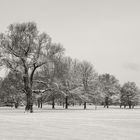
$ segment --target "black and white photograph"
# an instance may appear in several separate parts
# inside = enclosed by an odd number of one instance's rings
[[[140,140],[140,0],[0,0],[0,140]]]

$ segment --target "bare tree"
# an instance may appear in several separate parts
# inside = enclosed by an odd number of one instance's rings
[[[111,97],[115,95],[118,95],[120,92],[120,86],[119,82],[116,78],[115,76],[108,74],[101,74],[103,75],[99,75],[99,80],[102,86],[102,89],[104,93],[104,107],[107,107],[108,108],[111,101]]]
[[[37,70],[38,69],[49,62],[49,61],[53,60],[54,56],[59,52],[63,52],[63,48],[59,45],[51,43],[51,38],[45,33],[41,33],[41,34],[38,32],[36,24],[32,22],[28,22],[28,23],[15,24],[11,24],[9,27],[7,32],[0,35],[0,46],[3,52],[1,59],[4,65],[14,72],[16,72],[21,73],[23,80],[24,86],[24,90],[27,99],[26,110],[30,110],[30,112],[33,112],[33,99],[32,88],[34,75]]]
[[[90,62],[84,61],[80,64],[80,68],[79,70],[80,74],[80,78],[83,89],[83,94],[88,100],[90,96],[90,99],[93,91],[92,88],[93,90],[93,85],[97,76],[97,74],[93,68],[92,64],[88,63]],[[84,109],[86,109],[86,99],[84,102]]]
[[[140,92],[138,88],[134,82],[127,82],[126,84],[125,82],[121,89],[120,95],[120,99],[121,103],[120,108],[123,104],[125,109],[126,106],[129,106],[130,110],[131,108],[135,108],[133,107],[138,104],[140,100],[139,101],[140,93]]]

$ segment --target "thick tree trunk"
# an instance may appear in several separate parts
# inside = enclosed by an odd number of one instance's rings
[[[110,108],[109,107],[109,98],[107,97],[105,97],[105,103],[104,107]]]
[[[17,102],[19,101],[15,102],[15,108],[17,109],[19,106],[19,102]]]
[[[65,109],[68,109],[68,96],[66,96],[65,101]]]
[[[132,106],[132,102],[130,101],[128,102],[129,108],[130,110]]]
[[[32,90],[33,78],[35,71],[35,70],[39,67],[34,65],[34,67],[32,71],[31,70],[31,75],[29,75],[29,68],[26,63],[26,59],[22,58],[21,59],[23,63],[24,71],[23,79],[24,83],[24,88],[26,96],[27,101],[25,109],[26,111],[30,111],[31,114],[33,111],[33,99]]]
[[[30,111],[31,114],[33,111],[33,101],[32,90],[30,85],[28,76],[26,75],[24,78],[25,91],[26,95],[26,105],[25,109],[26,111]]]
[[[26,95],[27,99],[27,101],[25,109],[26,111],[30,111],[31,114],[33,111],[33,101],[32,92],[28,92]]]
[[[84,102],[84,109],[86,109],[86,102]]]
[[[23,77],[24,83],[24,88],[26,95],[26,104],[25,111],[30,111],[31,114],[33,111],[33,102],[32,87],[32,80],[30,80],[30,78],[28,74],[28,67],[27,69],[26,65],[24,65],[25,71],[25,73]]]

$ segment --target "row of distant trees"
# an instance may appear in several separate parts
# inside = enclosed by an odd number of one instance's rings
[[[1,103],[14,103],[16,108],[21,104],[25,104],[25,109],[33,113],[33,104],[37,102],[38,107],[42,107],[42,104],[47,102],[52,104],[52,108],[55,108],[55,103],[62,105],[67,109],[68,105],[83,104],[86,110],[86,103],[93,103],[96,107],[96,105],[101,104],[108,108],[112,104],[132,108],[139,103],[139,98],[140,92],[138,88],[134,82],[128,82],[121,86],[115,76],[108,74],[103,74],[99,75],[95,70],[92,64],[86,61],[73,60],[73,59],[64,55],[64,49],[61,44],[52,43],[50,36],[45,33],[40,33],[37,28],[36,24],[32,22],[16,24],[11,24],[6,32],[0,34],[0,61],[1,67],[6,67],[9,71],[8,75],[3,79],[1,79],[0,88],[0,99]]]

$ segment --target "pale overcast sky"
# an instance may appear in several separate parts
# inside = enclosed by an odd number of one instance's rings
[[[82,60],[86,60],[91,62],[95,67],[99,74],[105,73],[109,73],[115,75],[120,81],[122,83],[129,81],[135,81],[140,88],[140,36],[140,0],[0,0],[0,33],[6,30],[8,25],[12,23],[33,21],[37,23],[39,30],[46,32],[51,36],[54,42],[62,44],[66,50],[66,55]]]

